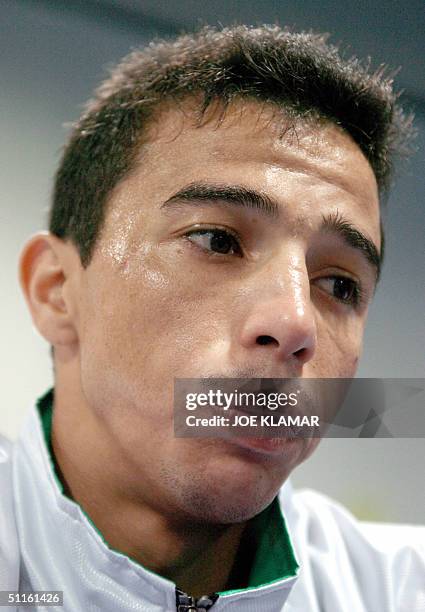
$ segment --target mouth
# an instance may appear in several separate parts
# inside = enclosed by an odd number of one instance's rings
[[[254,453],[272,456],[278,456],[284,454],[298,442],[302,442],[299,433],[299,427],[291,427],[286,429],[285,435],[278,435],[272,436],[263,426],[244,426],[239,424],[230,430],[228,429],[222,433],[222,437],[228,442],[232,444],[251,451]],[[247,420],[252,416],[259,417],[259,414],[255,415],[255,411],[244,410],[232,407],[227,413],[231,421],[241,417]]]
[[[291,438],[266,438],[244,437],[233,437],[226,440],[229,441],[233,444],[245,449],[252,451],[253,453],[271,456],[280,456],[286,452],[296,444],[301,442],[301,439]]]

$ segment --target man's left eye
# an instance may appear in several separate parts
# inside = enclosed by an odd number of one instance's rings
[[[316,280],[315,284],[339,301],[343,303],[355,306],[359,304],[361,299],[361,293],[359,283],[351,278],[343,276],[328,276],[330,277],[321,278]]]
[[[235,255],[242,256],[242,249],[237,239],[230,232],[223,229],[198,229],[187,233],[185,237],[205,251],[223,255]]]

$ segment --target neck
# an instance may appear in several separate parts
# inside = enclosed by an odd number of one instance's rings
[[[196,597],[225,589],[235,561],[245,524],[218,525],[198,523],[158,504],[150,495],[151,484],[147,486],[145,491],[140,490],[140,481],[136,492],[133,480],[128,475],[133,472],[114,445],[111,438],[78,395],[58,385],[55,390],[55,407],[52,432],[52,446],[58,469],[66,494],[79,504],[100,532],[110,548],[120,551],[145,567],[171,580],[187,593]]]

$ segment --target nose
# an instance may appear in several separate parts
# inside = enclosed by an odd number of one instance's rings
[[[270,357],[276,362],[295,365],[297,370],[310,360],[315,352],[317,341],[316,323],[313,308],[310,299],[310,287],[307,271],[305,273],[287,274],[284,279],[280,276],[273,279],[270,274],[264,283],[255,283],[249,298],[250,303],[240,330],[240,343],[244,349],[257,352],[257,356]]]

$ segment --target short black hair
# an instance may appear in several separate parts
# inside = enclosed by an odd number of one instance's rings
[[[193,34],[185,34],[172,41],[156,41],[143,49],[132,52],[112,71],[110,77],[98,88],[72,132],[56,175],[49,225],[50,231],[58,237],[71,240],[77,246],[83,266],[88,265],[104,219],[107,200],[112,190],[131,168],[147,125],[165,100],[183,101],[189,97],[200,96],[199,118],[217,100],[225,110],[231,101],[243,98],[269,103],[285,111],[285,116],[333,122],[349,133],[367,158],[374,172],[381,195],[387,191],[395,154],[402,149],[412,133],[412,118],[404,113],[392,88],[392,80],[382,67],[375,72],[355,58],[345,58],[338,48],[328,43],[326,35],[309,32],[292,32],[285,28],[264,25],[260,27],[238,26],[220,29],[208,26]]]

